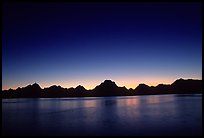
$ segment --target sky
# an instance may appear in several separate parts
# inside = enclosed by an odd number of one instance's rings
[[[150,86],[155,86],[161,83],[166,84],[171,84],[177,79],[181,78],[188,79],[202,79],[202,26],[201,3],[56,3],[31,3],[5,3],[4,1],[3,6],[2,31],[2,89],[24,87],[30,84],[37,83],[43,88],[53,85],[59,85],[65,88],[74,87],[82,85],[87,89],[92,89],[106,79],[115,81],[118,86],[124,86],[128,88],[134,88],[142,82]]]

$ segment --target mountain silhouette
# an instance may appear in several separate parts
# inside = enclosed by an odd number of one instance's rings
[[[200,80],[195,80],[191,79],[185,80],[181,78],[182,79],[179,79],[174,82],[173,82],[171,86],[172,86],[172,91],[176,92],[177,93],[191,93],[191,90],[196,91],[202,91],[202,81]]]
[[[42,95],[42,97],[64,97],[69,96],[65,93],[65,89],[60,86],[52,85],[52,86],[48,88],[44,88],[43,91],[44,91]]]
[[[147,94],[151,92],[151,90],[149,89],[151,89],[148,85],[144,84],[140,84],[133,90],[138,94]]]
[[[114,82],[110,80],[106,80],[99,85],[94,88],[93,91],[98,93],[99,94],[104,96],[107,95],[111,95],[116,92],[118,87],[115,83],[116,82]]]
[[[79,85],[75,88],[76,93],[77,92],[85,92],[86,90],[83,86]]]
[[[160,84],[156,86],[151,86],[151,87],[145,84],[140,84],[134,89],[130,88],[129,90],[125,87],[121,87],[117,86],[115,82],[110,80],[106,80],[91,90],[86,90],[83,86],[79,85],[75,88],[63,88],[59,86],[54,85],[43,89],[36,83],[21,88],[19,87],[15,90],[11,89],[2,91],[2,98],[36,98],[43,97],[41,98],[56,97],[91,97],[96,96],[94,97],[101,96],[133,96],[138,95],[169,94],[191,94],[202,93],[202,80],[198,80],[188,79],[187,80],[181,79],[176,80],[176,81],[169,85],[165,84]]]

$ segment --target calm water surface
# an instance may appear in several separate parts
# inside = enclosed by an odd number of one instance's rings
[[[5,135],[202,135],[202,94],[197,94],[195,95],[167,95],[137,96],[107,97],[73,98],[52,98],[22,99],[2,99],[2,134]]]

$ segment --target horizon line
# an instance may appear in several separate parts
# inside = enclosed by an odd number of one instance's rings
[[[69,89],[70,88],[75,88],[79,86],[83,86],[86,90],[93,90],[96,86],[100,86],[99,85],[107,80],[109,80],[113,82],[119,87],[125,87],[127,89],[134,89],[140,85],[140,84],[144,84],[150,87],[155,87],[159,85],[159,84],[170,85],[177,80],[183,79],[184,80],[202,80],[202,78],[200,79],[194,79],[190,78],[186,79],[182,78],[177,78],[179,79],[176,79],[172,82],[168,84],[166,83],[159,83],[155,85],[149,85],[144,83],[140,83],[133,88],[134,87],[128,87],[124,85],[123,86],[119,85],[114,81],[110,79],[106,79],[99,84],[95,86],[92,88],[86,88],[86,86],[84,86],[80,84],[79,84],[75,87],[72,86],[68,87],[64,87],[60,85],[54,84],[51,85],[47,87],[41,87],[41,86],[40,84],[36,82],[29,84],[25,85],[27,86],[21,86],[23,87],[17,86],[19,87],[15,88],[2,89],[2,91],[8,90],[13,89],[11,90],[15,90],[19,88],[23,88],[29,86],[29,85],[38,84],[42,90],[43,89],[48,88],[52,86],[60,86],[60,87]]]

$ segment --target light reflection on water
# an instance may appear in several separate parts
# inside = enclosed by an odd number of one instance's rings
[[[27,99],[3,99],[2,104],[2,130],[3,135],[70,135],[202,135],[202,95],[190,96],[164,95],[156,95],[152,96],[133,96],[111,97],[98,97],[76,98],[49,98]]]

